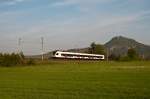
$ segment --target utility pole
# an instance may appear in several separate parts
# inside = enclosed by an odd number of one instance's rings
[[[109,61],[109,57],[108,59],[109,55],[109,49],[107,47],[107,61]]]
[[[23,61],[23,58],[21,54],[22,52],[21,45],[22,39],[20,38],[18,38],[18,54]]]
[[[20,55],[21,51],[21,40],[23,39],[19,38],[18,41],[18,52]]]
[[[45,38],[41,37],[41,41],[42,49],[42,58],[41,56],[43,62],[44,58],[44,39]]]

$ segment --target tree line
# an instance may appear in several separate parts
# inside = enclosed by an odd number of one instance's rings
[[[10,53],[12,54],[6,53],[0,53],[0,66],[4,66],[8,67],[12,66],[21,65],[22,66],[23,65],[27,65],[34,64],[34,61],[30,59],[29,60],[25,59],[25,57],[23,53],[22,52],[20,53]]]
[[[109,55],[109,52],[107,52],[107,48],[106,48],[102,45],[101,44],[97,44],[94,42],[92,43],[90,44],[92,45],[90,45],[88,53],[95,54],[101,54],[105,55],[105,59],[109,58],[107,59],[111,60],[120,61],[129,61],[142,60],[142,59],[139,55],[134,48],[129,48],[125,56],[121,56],[121,55],[118,56],[114,54],[113,53]]]

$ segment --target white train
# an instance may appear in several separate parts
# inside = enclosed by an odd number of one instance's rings
[[[57,58],[66,59],[81,59],[94,60],[104,60],[105,58],[105,56],[104,55],[94,54],[78,53],[70,52],[56,51],[53,53],[53,58]]]

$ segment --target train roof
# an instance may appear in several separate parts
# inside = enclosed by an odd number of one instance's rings
[[[105,56],[103,55],[97,54],[93,54],[81,53],[72,52],[60,51],[55,51],[61,53],[61,54],[65,54],[78,55],[82,55],[95,56]]]

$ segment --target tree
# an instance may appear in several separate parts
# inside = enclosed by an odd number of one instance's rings
[[[119,54],[118,56],[114,54],[112,54],[108,57],[110,60],[114,60],[118,61],[119,60],[121,56]]]
[[[96,42],[92,42],[90,46],[90,53],[92,53],[93,55],[95,48],[96,44],[94,43]]]
[[[127,55],[126,56],[120,57],[120,59],[118,60],[123,61],[129,61],[140,60],[140,58],[138,54],[134,48],[130,48],[129,50],[128,48]]]
[[[25,59],[25,57],[23,53],[24,52],[20,52],[19,54],[22,59]]]
[[[11,53],[13,54],[4,53],[6,54],[0,54],[0,65],[3,66],[13,66],[17,65],[22,64],[22,60],[19,54]]]
[[[95,44],[95,42],[93,42],[92,44],[91,42],[90,51],[89,52],[93,54],[105,54],[105,50],[103,45],[99,44]]]
[[[128,50],[127,55],[130,60],[135,60],[139,58],[139,57],[135,49],[131,48],[129,49]]]

